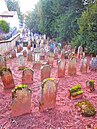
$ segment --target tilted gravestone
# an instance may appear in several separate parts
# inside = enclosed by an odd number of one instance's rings
[[[25,68],[22,73],[22,84],[29,84],[33,83],[33,75],[34,71],[30,69],[26,68]]]
[[[3,83],[4,87],[4,89],[8,89],[13,88],[15,87],[13,78],[12,73],[10,69],[11,68],[5,68],[7,67],[3,68],[2,68],[1,72],[0,70],[1,79]]]
[[[64,77],[65,73],[66,66],[66,62],[65,59],[62,59],[58,61],[58,76],[59,78]]]
[[[6,57],[5,57],[1,55],[0,56],[0,69],[3,69],[1,68],[6,67]]]
[[[81,73],[87,73],[88,65],[88,61],[87,57],[85,57],[81,59],[80,69]]]
[[[43,111],[54,108],[56,104],[56,99],[57,85],[55,80],[51,78],[48,78],[44,80],[41,85],[41,90],[40,88],[41,91],[39,105],[39,110],[42,111]]]
[[[75,57],[71,57],[73,58],[70,58],[68,65],[68,75],[72,76],[70,75],[76,75],[76,69],[77,61]]]
[[[43,65],[41,68],[41,81],[42,81],[47,78],[50,78],[51,71],[51,67],[50,66],[46,64],[47,65]]]
[[[12,117],[16,117],[24,114],[31,113],[31,98],[32,92],[28,87],[27,85],[18,85],[20,86],[16,86],[15,89],[12,90],[12,115],[11,113]]]

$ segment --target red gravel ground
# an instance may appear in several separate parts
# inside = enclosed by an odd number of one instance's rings
[[[79,61],[78,59],[77,74],[77,75],[73,77],[67,75],[67,71],[66,69],[66,74],[64,78],[57,78],[57,64],[55,60],[54,64],[54,68],[52,68],[51,75],[51,77],[55,78],[58,83],[57,93],[57,97],[56,106],[54,109],[47,111],[43,112],[39,112],[39,102],[40,86],[41,82],[40,81],[40,70],[34,69],[34,80],[33,84],[29,86],[32,90],[32,106],[32,110],[31,114],[28,114],[14,118],[11,117],[11,92],[4,91],[2,82],[0,77],[0,126],[1,128],[0,129],[86,129],[87,124],[88,125],[91,125],[91,129],[95,129],[94,128],[95,123],[97,126],[97,115],[96,115],[93,117],[83,117],[77,110],[75,106],[75,104],[79,101],[87,99],[88,100],[93,104],[97,111],[97,72],[91,71],[89,71],[89,69],[87,74],[81,74],[79,71]],[[12,71],[15,84],[16,85],[22,84],[21,83],[21,81],[22,71],[18,71],[18,63],[16,58],[11,60],[10,59],[7,63],[7,66],[11,68]],[[84,91],[84,95],[83,99],[71,100],[69,99],[67,94],[69,89],[73,86],[80,83],[82,86],[82,90]],[[85,83],[88,79],[92,79],[95,80],[95,88],[96,90],[92,93],[88,93],[88,91],[86,91],[86,83]],[[27,67],[32,68],[32,63],[30,62],[25,61]],[[68,65],[68,61],[67,59],[67,63]]]

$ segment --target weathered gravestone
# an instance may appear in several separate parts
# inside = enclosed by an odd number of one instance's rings
[[[6,57],[5,57],[1,55],[0,56],[0,69],[3,69],[1,68],[6,67]]]
[[[19,55],[18,58],[19,69],[24,68],[25,68],[25,63],[24,56],[23,55]]]
[[[95,90],[94,85],[94,80],[90,80],[86,81],[86,87],[89,92],[93,92]]]
[[[39,48],[36,48],[34,52],[34,62],[39,62],[40,60],[40,52]]]
[[[16,58],[16,51],[14,50],[12,50],[11,54],[11,58]]]
[[[27,57],[27,51],[25,49],[23,52],[23,56],[26,57]]]
[[[87,73],[88,65],[88,61],[87,57],[85,57],[81,59],[80,69],[81,73]]]
[[[41,68],[41,81],[42,81],[47,78],[50,78],[51,71],[51,67],[50,66],[46,64],[47,65],[43,65]]]
[[[43,111],[54,108],[56,104],[56,99],[57,85],[55,80],[51,78],[48,78],[44,80],[41,85],[41,92],[39,106],[39,110],[42,111]]]
[[[76,71],[77,59],[75,57],[71,57],[73,58],[70,58],[68,65],[68,75],[72,76],[70,75],[76,75]]]
[[[39,48],[36,48],[35,52],[34,53],[34,59],[33,68],[39,68],[40,70],[41,66],[40,57],[40,52]]]
[[[31,50],[28,50],[27,59],[27,61],[31,61],[32,63],[33,59],[32,52]]]
[[[42,48],[40,50],[40,60],[44,60],[45,58],[45,50],[46,49]]]
[[[3,83],[4,87],[4,89],[8,89],[13,88],[15,87],[13,78],[12,73],[10,69],[11,68],[5,68],[7,67],[3,68],[1,69],[3,70],[0,70],[1,79]]]
[[[12,117],[14,117],[29,113],[31,113],[31,98],[32,92],[28,87],[27,85],[20,85],[16,87],[14,87],[16,88],[12,90]]]
[[[58,76],[59,78],[64,77],[65,73],[66,66],[66,62],[65,59],[60,59],[58,62]]]
[[[95,70],[96,72],[97,68],[97,57],[92,57],[91,61],[90,62],[90,70]]]
[[[78,110],[79,111],[80,111],[83,116],[87,117],[94,116],[96,113],[96,111],[93,105],[87,100],[79,102],[76,104],[76,106]]]
[[[77,58],[80,58],[81,59],[83,53],[83,49],[82,46],[80,46],[78,47]]]
[[[54,59],[58,59],[58,56],[59,52],[57,47],[55,47],[54,52],[54,56],[55,54]]]
[[[48,60],[49,65],[53,66],[54,58],[54,53],[51,53],[50,51],[49,55]]]
[[[29,84],[33,83],[33,73],[34,71],[30,69],[26,68],[23,70],[22,77],[22,84]]]

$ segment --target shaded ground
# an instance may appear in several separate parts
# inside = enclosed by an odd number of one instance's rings
[[[56,60],[54,63],[54,68],[53,68],[51,73],[51,77],[56,78],[56,79],[58,83],[57,95],[56,108],[48,111],[46,112],[39,112],[39,103],[38,103],[40,91],[40,83],[41,85],[40,78],[40,70],[38,70],[34,69],[34,82],[33,84],[29,86],[32,90],[33,91],[32,96],[32,110],[31,114],[24,115],[16,118],[11,118],[11,93],[9,92],[3,91],[3,85],[0,77],[0,126],[1,128],[0,129],[85,129],[86,127],[86,125],[91,124],[91,129],[93,129],[94,124],[97,124],[97,115],[93,117],[85,117],[81,116],[79,112],[76,111],[75,105],[77,102],[82,100],[82,99],[74,100],[70,100],[67,95],[69,89],[73,86],[79,83],[82,85],[82,90],[84,91],[84,95],[83,99],[86,99],[90,101],[94,106],[96,109],[97,111],[97,72],[90,71],[89,70],[87,74],[81,74],[79,71],[79,62],[78,60],[77,75],[73,77],[68,76],[66,70],[66,74],[65,77],[60,79],[58,78],[57,77],[57,69]],[[17,85],[21,84],[21,81],[22,71],[18,71],[18,64],[17,59],[13,59],[8,61],[8,65],[7,66],[11,68],[13,74],[14,82],[15,80],[15,85]],[[88,93],[86,90],[86,84],[85,82],[89,79],[91,79],[95,80],[95,87],[96,91],[92,93]],[[27,67],[32,68],[32,64],[31,62],[27,62],[25,57],[26,65]]]

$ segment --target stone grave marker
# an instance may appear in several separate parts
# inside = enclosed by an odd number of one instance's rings
[[[66,62],[65,59],[62,59],[58,61],[58,78],[64,77],[65,73],[66,66]]]
[[[42,81],[47,78],[50,78],[51,71],[51,67],[47,64],[45,66],[44,64],[41,68],[41,81]]]
[[[76,105],[76,106],[78,110],[79,112],[80,110],[80,112],[83,116],[88,117],[95,116],[96,112],[96,111],[94,107],[88,100],[83,100],[85,101],[78,102]]]
[[[27,57],[27,51],[25,49],[23,52],[23,56],[26,57]]]
[[[82,98],[83,96],[83,91],[81,89],[81,85],[79,83],[78,85],[74,86],[70,89],[68,95],[69,93],[68,97],[73,100],[76,99]]]
[[[28,50],[27,59],[27,61],[31,61],[32,63],[33,59],[32,52],[31,50]]]
[[[93,92],[95,90],[94,85],[94,80],[87,80],[86,83],[86,87],[89,92]]]
[[[40,50],[40,60],[44,60],[45,58],[45,50],[46,49],[42,48]]]
[[[68,68],[68,75],[73,76],[71,75],[76,75],[76,71],[77,59],[74,57],[73,57],[69,59]]]
[[[59,51],[57,46],[56,48],[55,46],[54,53],[54,59],[58,59],[58,52],[59,54],[58,50]]]
[[[77,58],[80,58],[81,59],[83,53],[83,49],[81,45],[80,47],[79,45],[77,53]]]
[[[88,61],[87,57],[85,57],[81,59],[80,69],[81,73],[87,73],[88,65]]]
[[[19,70],[21,68],[25,68],[25,63],[24,56],[23,55],[19,55],[18,58]]]
[[[40,52],[39,48],[35,48],[37,49],[34,51],[34,62],[39,62],[40,60]]]
[[[0,56],[0,69],[4,67],[6,67],[6,57],[5,57],[1,55]]]
[[[5,68],[7,67],[3,68],[2,69],[0,72],[1,79],[3,83],[4,87],[4,89],[8,89],[13,88],[15,87],[13,78],[12,73],[10,69],[11,68]]]
[[[33,75],[34,71],[30,69],[26,68],[25,68],[22,73],[22,84],[29,84],[33,83]]]
[[[31,113],[31,97],[32,93],[31,89],[29,89],[27,85],[18,85],[20,86],[16,86],[15,89],[12,90],[12,115],[11,113],[12,117],[16,117],[24,114]]]
[[[16,51],[14,50],[12,50],[11,54],[11,58],[16,58]]]
[[[52,53],[50,52],[48,57],[48,61],[49,65],[53,66],[54,58],[54,53]]]
[[[96,71],[97,69],[97,57],[92,57],[91,61],[90,62],[90,70],[92,70]]]
[[[39,106],[39,110],[42,111],[43,111],[54,108],[56,104],[56,99],[57,85],[55,80],[51,78],[48,78],[44,80],[41,85],[41,92]]]

